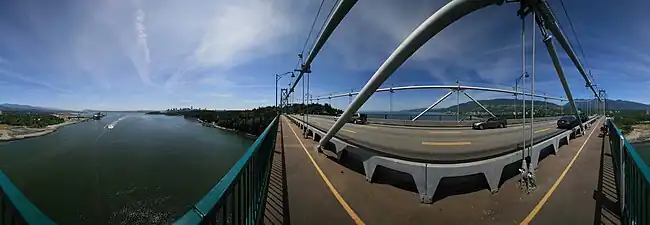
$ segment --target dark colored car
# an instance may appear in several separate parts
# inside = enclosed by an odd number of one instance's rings
[[[579,125],[580,122],[579,121],[575,116],[563,116],[565,117],[561,117],[557,122],[557,127],[563,129],[570,129]]]
[[[352,122],[356,124],[366,124],[367,122],[367,115],[362,113],[357,113],[353,115]]]
[[[487,120],[480,122],[474,123],[472,126],[473,129],[478,129],[480,130],[488,128],[503,128],[507,127],[507,122],[505,119],[501,119],[494,117],[490,118],[487,119]]]

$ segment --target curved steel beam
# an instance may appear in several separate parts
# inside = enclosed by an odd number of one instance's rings
[[[424,44],[442,30],[457,20],[470,13],[485,7],[495,4],[502,4],[505,0],[452,0],[429,17],[406,38],[379,68],[362,89],[359,94],[321,140],[318,146],[323,146],[328,143],[333,136],[342,128],[345,123],[370,97],[385,81],[387,78]]]
[[[503,93],[530,96],[554,100],[567,101],[567,99],[545,95],[541,95],[522,92],[510,90],[494,88],[478,87],[474,86],[442,85],[416,85],[412,86],[395,87],[387,88],[381,88],[376,90],[375,92],[385,92],[396,91],[407,90],[430,89],[446,89],[475,90],[486,91]],[[319,97],[311,100],[318,100],[336,98],[359,94],[359,92],[353,92],[351,93],[347,93],[327,96]]]
[[[324,45],[327,40],[331,35],[339,24],[355,4],[359,0],[341,0],[334,10],[333,14],[328,20],[322,32],[316,41],[313,47],[310,51],[306,59],[301,66],[299,72],[300,72],[290,89],[287,96],[293,93],[294,89],[305,73],[311,73],[310,67],[312,62],[321,49]]]

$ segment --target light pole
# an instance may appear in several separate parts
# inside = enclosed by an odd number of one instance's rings
[[[515,81],[515,108],[516,106],[517,95],[518,89],[518,85],[520,81],[523,77],[527,78],[529,77],[528,73],[524,73],[518,77]],[[525,106],[525,96],[524,91],[525,93],[525,86],[522,91],[522,95],[524,100],[524,108]],[[516,114],[516,107],[515,109],[515,116]],[[525,115],[524,116],[525,118]],[[516,119],[516,116],[515,117]]]
[[[275,74],[275,104],[276,110],[278,110],[279,112],[278,105],[278,81],[284,76],[288,74],[291,74],[292,79],[295,76],[293,72],[284,72],[286,73],[279,74]]]

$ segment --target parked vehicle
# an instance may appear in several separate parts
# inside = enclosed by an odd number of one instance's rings
[[[496,117],[491,117],[493,118],[488,118],[487,120],[480,122],[474,123],[472,126],[473,129],[478,129],[480,130],[488,128],[503,128],[507,127],[507,122],[505,119],[501,119]]]
[[[574,127],[578,126],[580,122],[579,121],[575,116],[563,116],[565,117],[561,117],[557,122],[557,127],[561,129],[571,129]]]

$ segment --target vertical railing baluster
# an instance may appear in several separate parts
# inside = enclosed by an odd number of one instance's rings
[[[249,225],[250,209],[250,184],[249,168],[250,162],[246,165],[245,176],[245,184],[246,182],[245,189],[246,196],[245,205],[245,219],[246,223],[244,224]]]
[[[251,158],[251,166],[250,164],[251,170],[251,179],[252,199],[252,213],[255,213],[257,209],[256,201],[257,191],[255,187],[256,187],[255,173],[256,173],[255,160],[255,156],[260,153],[256,153],[258,154],[254,154]]]
[[[0,192],[0,224],[4,224],[5,220],[5,208],[4,193],[1,189]]]

